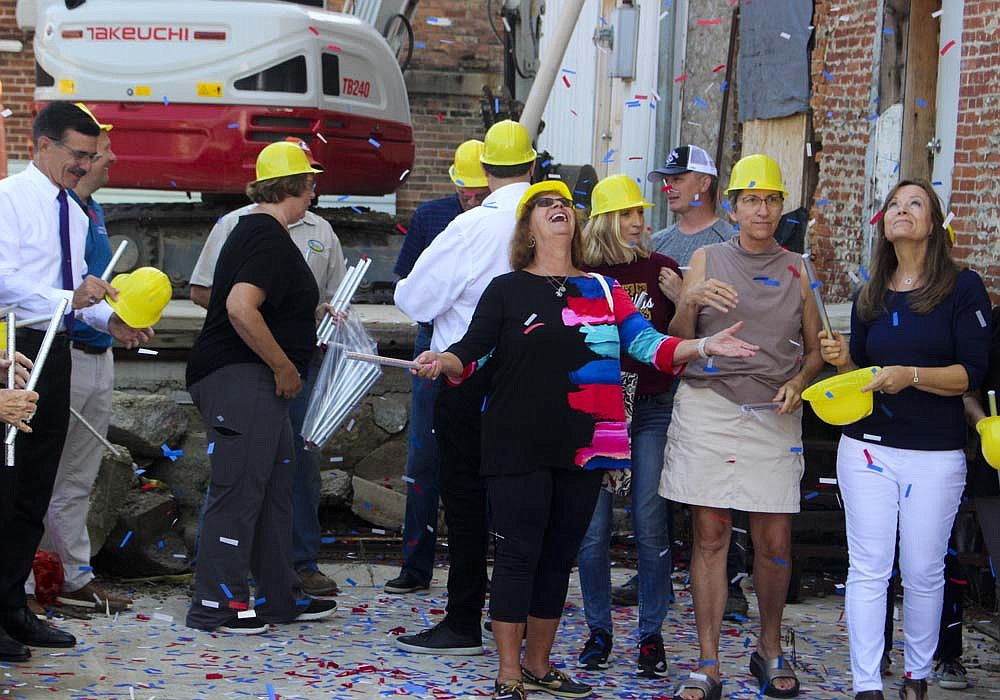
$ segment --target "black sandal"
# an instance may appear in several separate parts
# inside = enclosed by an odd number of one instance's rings
[[[701,700],[721,700],[722,692],[722,683],[708,675],[694,672],[691,672],[686,680],[678,681],[673,693],[672,700],[689,700],[682,695],[682,692],[689,689],[701,691],[702,695]]]
[[[903,678],[903,684],[899,689],[900,700],[909,700],[907,691],[912,690],[915,695],[915,700],[928,700],[928,686],[926,678],[917,680],[908,678]]]
[[[800,689],[800,683],[794,671],[784,659],[783,655],[770,659],[765,659],[756,651],[752,653],[749,666],[751,674],[757,679],[760,685],[761,693],[774,698],[792,698],[798,696]],[[795,680],[793,687],[786,689],[781,689],[774,687],[773,680],[783,678]],[[920,698],[917,700],[926,700],[926,698]]]

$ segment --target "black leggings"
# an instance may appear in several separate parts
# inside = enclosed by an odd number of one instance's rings
[[[493,526],[496,533],[496,553],[490,601],[491,618],[501,622],[524,623],[529,616],[545,619],[560,619],[566,597],[569,578],[580,544],[592,518],[603,475],[601,471],[545,469],[524,474],[487,477],[487,489]]]

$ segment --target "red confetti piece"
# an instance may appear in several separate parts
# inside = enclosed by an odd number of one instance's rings
[[[423,490],[418,484],[414,483],[412,486],[414,490],[415,491],[419,494],[423,494]]]
[[[725,68],[725,64],[720,64],[712,70],[713,73],[717,73]]]
[[[668,192],[672,190],[673,189],[671,185],[663,185],[665,186],[661,187],[661,192]]]
[[[328,49],[335,52],[338,52],[343,51],[341,47],[337,45],[328,45]]]
[[[632,156],[627,159],[631,161],[634,160],[642,160],[643,158],[643,156]]]
[[[644,100],[648,99],[648,96],[643,94],[635,94],[633,99]]]
[[[675,78],[673,82],[678,83],[685,81],[688,76],[687,72]]]
[[[873,225],[877,223],[883,216],[883,211],[880,210],[880,211],[875,214],[870,221],[870,224]]]
[[[570,112],[572,114],[575,116],[579,116],[578,115],[576,111],[571,109]]]
[[[396,227],[403,235],[407,235],[407,230],[402,224],[396,223]]]
[[[141,621],[148,621],[151,619],[148,615],[138,614],[137,613],[136,618]]]
[[[950,40],[945,46],[941,48],[940,53],[941,56],[944,56],[952,47],[956,45],[955,40]]]
[[[727,523],[731,522],[729,518],[725,518],[714,513],[710,513],[713,517],[722,522]]]
[[[722,17],[709,20],[704,20],[700,19],[696,21],[699,26],[707,26],[716,25],[722,23]]]
[[[397,635],[404,634],[406,630],[404,629],[406,628],[399,626],[401,627],[396,627],[389,630],[389,634],[393,635]]]
[[[221,680],[223,677],[223,675],[219,673],[207,673],[204,677],[208,680]]]
[[[571,84],[566,76],[567,75],[562,75],[562,80],[567,88],[571,88]]]
[[[428,611],[430,614],[441,615],[445,614],[445,610],[441,609],[431,609]]]
[[[529,334],[531,331],[539,327],[544,325],[544,323],[540,322],[531,325],[524,330],[523,333],[525,335]]]
[[[238,601],[232,600],[234,601],[229,601],[228,606],[230,609],[239,610],[248,610],[248,604],[244,602]]]
[[[309,29],[314,35],[318,36],[321,33],[314,27],[310,26]]]
[[[863,449],[863,452],[867,460],[868,464],[872,464],[874,463],[872,458],[870,454],[867,449]]]
[[[799,278],[801,277],[800,273],[793,265],[789,265],[788,268],[795,278]]]

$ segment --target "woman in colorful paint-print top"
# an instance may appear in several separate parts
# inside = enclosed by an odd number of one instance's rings
[[[483,410],[483,465],[497,546],[489,609],[501,660],[494,697],[522,699],[525,687],[555,691],[567,697],[586,697],[591,689],[550,666],[549,654],[564,604],[571,567],[592,515],[602,479],[602,470],[629,467],[629,446],[620,379],[620,353],[623,348],[633,357],[669,373],[702,353],[751,358],[757,348],[735,337],[739,324],[703,340],[681,340],[658,333],[635,309],[630,298],[614,280],[582,273],[581,236],[569,190],[559,181],[534,184],[520,200],[510,259],[515,271],[496,278],[484,292],[465,337],[443,353],[428,352],[418,356],[421,376],[459,378],[475,372],[476,360],[489,354],[495,373]],[[521,664],[520,651],[526,623],[530,653]]]

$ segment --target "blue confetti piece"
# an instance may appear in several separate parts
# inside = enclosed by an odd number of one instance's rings
[[[765,281],[770,278],[766,276],[755,276],[757,277],[753,277],[753,281]]]
[[[878,114],[872,114],[866,117],[866,121],[871,122],[878,119]]]
[[[904,498],[908,498],[910,495],[912,484],[908,484],[904,495]]]
[[[420,42],[414,41],[414,46],[417,48],[425,48],[426,44],[424,42]]]
[[[163,104],[165,105],[169,105],[169,100],[168,96],[164,96],[163,99]]]
[[[828,111],[826,114],[827,119],[828,118],[832,118],[834,114],[832,111]]]
[[[947,550],[948,555],[957,556],[958,552],[954,549],[949,547]]]
[[[234,129],[239,128],[240,124],[239,122],[235,122],[227,125],[227,128],[232,129]]]
[[[925,109],[928,105],[926,101],[920,98],[916,98],[915,103],[919,106]]]
[[[823,70],[822,75],[830,82],[835,82],[835,80],[832,74],[830,74],[827,70]]]
[[[172,461],[176,461],[180,456],[183,456],[183,450],[173,450],[168,447],[166,443],[161,445],[161,449],[163,453],[163,456],[168,458]]]
[[[336,537],[329,536],[331,537],[322,537],[321,539],[321,543],[326,544],[331,544],[337,542]]]
[[[723,92],[727,89],[728,85],[728,81],[723,80],[720,86],[718,91]]]
[[[834,394],[832,392],[828,391],[825,392],[827,398],[832,399],[834,398]]]
[[[829,199],[822,199],[816,202],[816,206],[824,206],[829,203]]]
[[[159,540],[156,545],[158,549],[163,549],[164,545],[164,544],[163,540]]]
[[[357,582],[350,578],[346,578],[346,582],[350,585],[355,587],[357,586]]]
[[[874,464],[868,464],[867,467],[869,469],[880,473],[883,472],[883,468]]]
[[[748,185],[748,188],[754,188],[756,184],[756,182],[755,180],[751,180]]]
[[[703,205],[701,201],[690,201],[689,206],[695,207],[699,207]]]
[[[495,96],[494,101],[494,112],[498,114],[499,114],[500,110],[500,105],[499,98]]]
[[[886,35],[893,35],[893,29],[887,27],[883,29],[883,33]]]
[[[630,100],[625,103],[625,106],[629,108],[633,108],[641,106],[640,105],[640,101],[638,100]]]
[[[940,181],[935,181],[931,183],[934,186],[942,186],[944,182]]]
[[[370,137],[368,140],[369,143],[376,148],[381,148],[381,144],[376,140],[375,139]]]
[[[225,583],[220,583],[220,587],[225,596],[229,599],[234,598],[230,590]]]
[[[811,500],[817,497],[818,497],[819,493],[814,491],[804,496],[805,500]]]
[[[789,566],[788,562],[778,557],[772,557],[772,561],[782,566]]]
[[[213,441],[208,444],[207,450],[207,454],[212,455],[214,452],[215,446],[215,442]]]
[[[768,279],[764,281],[764,284],[768,286],[776,286],[774,287],[780,286],[780,282],[781,281],[777,280]]]
[[[298,607],[306,607],[310,605],[312,599],[306,598],[304,599],[296,600],[295,605]]]
[[[266,689],[268,697],[268,700],[276,700],[276,697],[274,687],[270,684],[266,684]]]
[[[614,149],[610,149],[604,157],[603,160],[604,163],[608,163],[612,162],[613,156],[616,151]]]
[[[884,404],[880,404],[880,409],[890,418],[894,418],[894,415],[892,411]]]
[[[364,213],[362,211],[359,207],[351,205],[353,206],[349,207],[356,213],[360,215]]]
[[[255,599],[254,602],[255,606],[259,606],[264,604],[265,602],[266,604],[266,597],[262,596],[260,597]]]
[[[566,68],[562,68],[561,71],[568,74],[575,75],[577,71]]]
[[[797,225],[801,223],[799,220],[793,218],[789,218],[785,220],[789,223],[791,223]]]
[[[810,284],[810,289],[817,289],[822,286],[823,286],[823,282],[819,280],[815,281]]]
[[[723,208],[728,212],[732,212],[732,208],[728,201],[724,200],[720,202]]]
[[[715,373],[719,372],[718,368],[707,366],[703,370],[707,373]]]
[[[694,104],[704,109],[708,108],[707,102],[706,104],[701,98],[695,96],[694,100]]]
[[[790,448],[790,452],[792,453],[801,454],[803,453],[803,447],[798,446],[794,446]]]
[[[370,510],[371,508],[371,504],[368,502],[364,502],[363,506],[366,510]]]
[[[119,548],[124,548],[132,536],[133,532],[130,529],[124,537],[119,546]]]
[[[870,280],[869,274],[866,268],[862,264],[859,268],[861,276],[866,283]]]
[[[898,327],[899,323],[898,314],[895,310],[892,314],[892,324],[894,327]]]
[[[541,163],[541,167],[543,168],[547,168],[551,163],[551,159],[547,159]]]
[[[481,408],[481,413],[484,413],[486,409],[488,398],[489,397],[484,397],[484,399]]]
[[[78,566],[78,570],[82,572],[91,572],[93,571],[93,567],[88,565]]]

